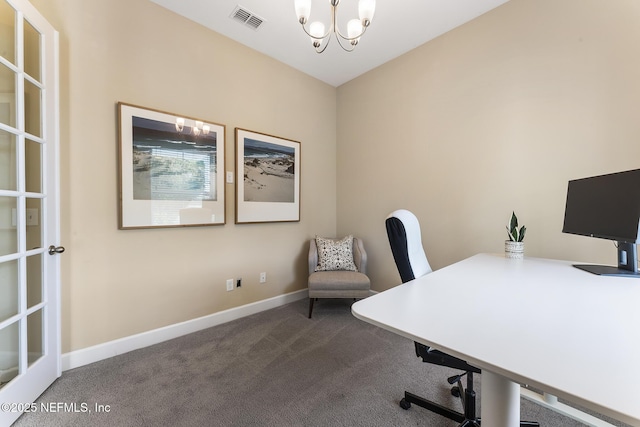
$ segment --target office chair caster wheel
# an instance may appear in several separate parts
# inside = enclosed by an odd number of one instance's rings
[[[460,397],[461,395],[461,394],[460,390],[458,386],[455,386],[451,388],[451,395],[455,397]]]
[[[402,409],[407,410],[411,407],[411,403],[406,401],[404,398],[399,402],[399,405]]]

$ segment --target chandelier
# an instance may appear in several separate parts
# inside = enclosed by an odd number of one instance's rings
[[[337,41],[341,48],[349,52],[353,51],[373,19],[375,8],[375,0],[359,0],[358,8],[359,14],[359,19],[351,19],[347,24],[347,35],[345,36],[339,29],[337,23],[337,11],[340,0],[330,0],[331,6],[331,21],[329,29],[325,33],[325,27],[323,23],[319,21],[312,22],[307,30],[306,25],[309,18],[311,6],[311,0],[295,0],[295,9],[298,20],[306,34],[310,36],[314,47],[317,53],[323,53],[330,41],[331,34],[334,34]],[[323,44],[326,38],[327,42]]]

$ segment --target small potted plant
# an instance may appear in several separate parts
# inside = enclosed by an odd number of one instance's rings
[[[524,244],[523,240],[525,236],[526,228],[523,224],[518,230],[518,219],[514,212],[513,212],[508,226],[506,226],[508,233],[509,240],[505,240],[505,254],[506,258],[517,259],[522,259],[524,255]]]

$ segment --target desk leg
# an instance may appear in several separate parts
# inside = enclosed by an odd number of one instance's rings
[[[482,370],[481,393],[481,411],[482,425],[501,427],[515,427],[520,426],[520,389],[519,385],[502,376],[493,373],[486,370]]]

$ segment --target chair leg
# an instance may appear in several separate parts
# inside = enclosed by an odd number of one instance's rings
[[[312,318],[312,314],[314,303],[314,298],[310,298],[309,311],[309,313],[308,318]]]
[[[482,425],[481,418],[476,418],[476,394],[473,388],[473,372],[467,372],[467,387],[463,389],[459,376],[457,380],[458,388],[464,409],[464,413],[459,413],[434,402],[425,399],[421,397],[405,391],[405,396],[400,402],[400,407],[406,410],[410,408],[412,403],[452,420],[461,423],[458,427],[479,427]],[[532,421],[520,421],[520,427],[539,427],[539,423]],[[456,377],[452,377],[448,380],[451,384],[451,379]]]
[[[411,404],[415,404],[430,411],[459,423],[464,422],[465,418],[464,414],[452,410],[437,403],[428,400],[409,392],[405,391],[405,396],[400,402],[400,407],[406,410],[410,408]]]

